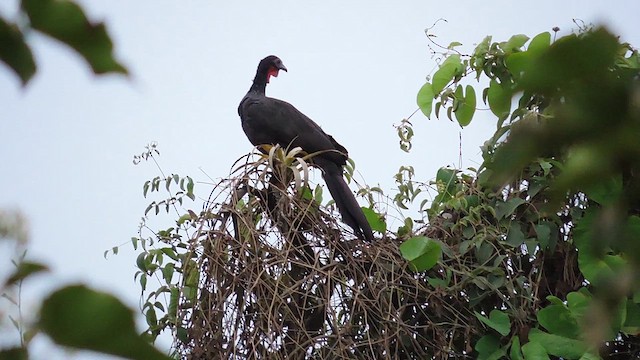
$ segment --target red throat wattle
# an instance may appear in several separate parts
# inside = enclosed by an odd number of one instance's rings
[[[271,76],[277,77],[279,72],[279,69],[275,67],[271,66],[273,67],[270,67],[267,73],[267,82],[268,84]]]

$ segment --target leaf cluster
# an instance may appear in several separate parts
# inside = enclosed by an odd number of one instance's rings
[[[477,79],[488,79],[488,86],[482,89],[483,99],[497,119],[497,133],[482,146],[484,162],[480,168],[467,174],[446,168],[439,170],[435,182],[437,193],[427,212],[430,221],[423,231],[428,238],[445,243],[439,276],[431,280],[453,294],[461,294],[469,300],[467,306],[488,330],[484,337],[473,339],[476,356],[482,359],[513,358],[534,358],[593,359],[612,356],[629,357],[638,356],[638,284],[633,274],[637,273],[639,228],[638,163],[640,113],[637,100],[640,59],[637,51],[601,28],[586,28],[582,32],[561,38],[552,44],[549,32],[531,38],[518,34],[503,42],[492,42],[489,36],[463,62],[458,52],[449,54],[433,77],[418,93],[418,105],[425,114],[430,115],[433,101],[448,105],[466,76],[475,74]],[[459,288],[469,277],[476,288]],[[468,118],[457,118],[462,127],[468,123]],[[449,111],[455,113],[458,108],[450,104]]]

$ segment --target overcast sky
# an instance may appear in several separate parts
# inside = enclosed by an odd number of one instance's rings
[[[52,289],[66,283],[83,282],[114,293],[132,307],[138,307],[139,287],[133,281],[136,253],[126,244],[118,255],[103,259],[103,251],[129,241],[136,234],[138,223],[149,200],[142,197],[142,184],[159,173],[153,164],[132,165],[132,156],[143,151],[145,144],[157,140],[161,154],[159,161],[165,172],[191,176],[197,181],[196,194],[206,198],[211,188],[207,175],[215,179],[227,176],[234,161],[252,148],[241,129],[236,107],[251,84],[258,61],[271,53],[279,56],[290,71],[271,81],[267,94],[290,102],[321,125],[348,149],[364,182],[391,191],[395,173],[402,164],[415,165],[418,179],[428,181],[442,165],[459,165],[459,137],[462,136],[462,168],[480,165],[480,145],[492,132],[496,124],[489,116],[479,117],[464,131],[448,120],[428,120],[419,113],[412,118],[417,136],[411,155],[401,152],[393,126],[416,110],[415,95],[437,63],[430,53],[424,30],[443,18],[431,32],[437,36],[434,40],[445,46],[454,40],[463,43],[462,52],[469,53],[487,34],[500,41],[520,32],[532,36],[558,25],[563,35],[576,27],[572,19],[607,25],[624,40],[640,47],[640,2],[633,0],[587,1],[359,1],[178,1],[156,0],[122,1],[80,1],[92,20],[104,20],[114,40],[117,56],[129,69],[132,76],[94,76],[84,62],[70,50],[35,33],[29,36],[39,66],[37,75],[25,89],[5,66],[0,66],[0,208],[18,208],[28,216],[31,226],[30,256],[51,265],[53,273],[25,283],[25,308],[33,312],[38,299]],[[0,2],[0,14],[13,17],[18,0]],[[41,340],[34,357],[52,359]],[[76,359],[98,358],[93,353],[76,353]],[[200,209],[201,202],[185,203],[185,208]],[[0,270],[6,268],[7,259],[0,259]]]

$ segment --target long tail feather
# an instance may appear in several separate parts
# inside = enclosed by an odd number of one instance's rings
[[[351,227],[355,231],[356,235],[365,240],[370,242],[374,241],[372,230],[361,208],[350,189],[344,180],[341,168],[336,163],[316,159],[316,163],[323,169],[323,177],[332,196],[336,204],[344,222]]]

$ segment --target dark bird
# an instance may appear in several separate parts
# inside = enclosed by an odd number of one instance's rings
[[[241,120],[243,129],[250,142],[255,146],[267,144],[273,145],[277,144],[284,148],[291,147],[299,147],[307,153],[321,152],[313,157],[313,163],[323,170],[323,177],[342,217],[343,221],[353,229],[357,236],[368,241],[374,240],[371,228],[363,212],[343,178],[343,168],[348,158],[347,150],[332,137],[323,131],[320,126],[289,103],[278,99],[267,97],[265,93],[266,85],[272,76],[277,77],[280,70],[287,71],[287,69],[278,57],[271,55],[260,61],[252,86],[240,103],[238,110]]]

